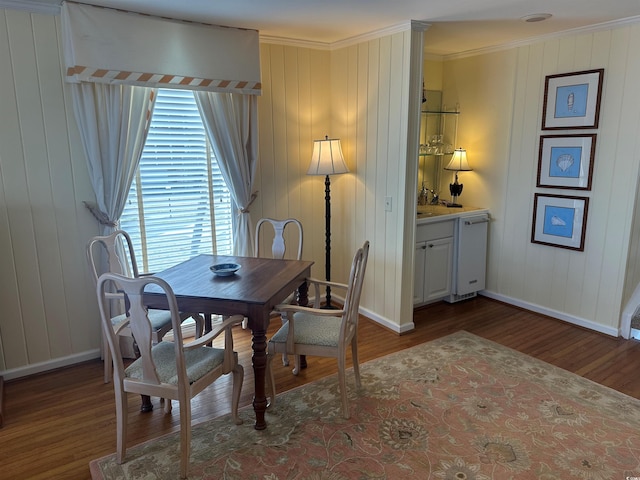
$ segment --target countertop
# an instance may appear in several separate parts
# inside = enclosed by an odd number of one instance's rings
[[[448,207],[444,205],[417,205],[417,224],[433,223],[465,216],[477,213],[489,213],[487,208],[462,205],[462,207]]]

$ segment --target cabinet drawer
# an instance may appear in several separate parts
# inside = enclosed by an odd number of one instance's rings
[[[416,238],[416,242],[426,241],[449,237],[452,237],[454,233],[455,220],[449,220],[441,222],[417,225]]]

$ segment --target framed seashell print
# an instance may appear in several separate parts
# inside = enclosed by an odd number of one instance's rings
[[[597,128],[598,126],[604,69],[595,69],[570,73],[551,75],[545,77],[545,83],[542,124],[542,130],[559,129],[570,129]]]
[[[533,219],[532,226],[531,242],[541,244],[580,251],[584,251],[586,225],[589,197],[566,196],[536,193],[534,197]]]
[[[591,190],[596,141],[597,134],[577,134],[575,135],[544,135],[540,136],[537,181],[537,187],[584,190]]]

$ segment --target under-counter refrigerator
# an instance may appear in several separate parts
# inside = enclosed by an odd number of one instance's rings
[[[453,298],[461,299],[485,288],[487,249],[487,241],[489,218],[487,213],[460,217],[458,221],[457,244],[455,260]]]

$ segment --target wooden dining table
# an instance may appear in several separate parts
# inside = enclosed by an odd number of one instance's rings
[[[179,310],[183,312],[201,313],[206,316],[239,314],[248,318],[248,325],[252,332],[252,359],[255,387],[253,406],[256,416],[255,429],[260,430],[266,428],[265,415],[267,404],[265,388],[267,334],[272,309],[297,289],[299,304],[304,305],[308,304],[308,287],[306,280],[311,272],[312,261],[275,259],[233,256],[199,255],[156,274],[170,285],[175,295]],[[144,300],[148,308],[161,309],[168,309],[165,295],[154,293],[152,285],[151,290],[145,291]],[[212,265],[234,263],[240,266],[236,272],[227,276],[216,275],[209,269]]]

